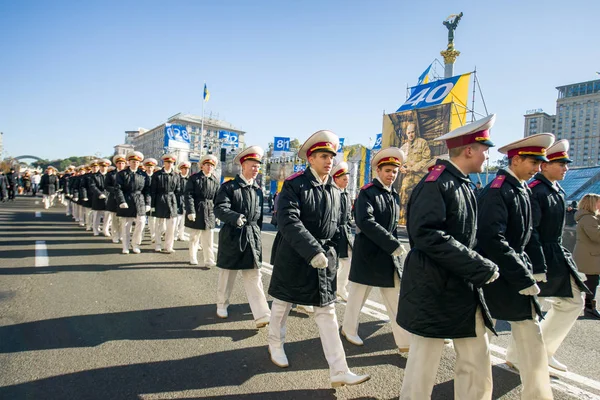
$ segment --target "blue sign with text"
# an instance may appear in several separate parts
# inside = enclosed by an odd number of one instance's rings
[[[381,149],[382,139],[382,133],[378,133],[376,136],[375,142],[373,145],[372,150],[374,150]]]
[[[222,139],[224,143],[222,144],[227,145],[229,145],[234,147],[238,147],[239,145],[238,139],[239,139],[238,133],[229,131],[227,131],[221,130],[223,131],[219,131],[219,139]]]
[[[290,145],[290,138],[288,137],[275,137],[274,140],[274,151],[289,151]]]

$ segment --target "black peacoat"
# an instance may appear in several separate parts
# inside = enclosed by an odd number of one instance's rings
[[[397,229],[399,214],[399,195],[394,189],[390,191],[386,190],[379,180],[375,179],[361,189],[355,204],[355,221],[357,229],[353,250],[349,280],[360,284],[377,287],[394,287],[395,283],[394,276],[400,272],[401,267],[399,258],[391,255],[400,245]]]
[[[333,184],[333,180],[330,176],[325,184],[318,181],[310,168],[287,178],[277,199],[277,223],[279,229],[272,247],[271,261],[274,267],[268,293],[279,300],[304,305],[324,306],[336,301],[337,269],[337,254],[335,250],[335,244],[332,240],[338,227],[341,213],[341,203],[340,190]],[[309,262],[319,253],[324,253],[328,259],[328,267],[324,269],[314,269]]]
[[[89,191],[91,195],[92,199],[92,209],[99,211],[106,209],[106,197],[108,193],[105,186],[105,182],[106,176],[99,172],[95,173],[96,174],[91,174],[89,182]],[[105,195],[105,198],[101,199],[100,196]]]
[[[117,208],[117,215],[121,217],[134,218],[145,215],[147,206],[151,204],[149,179],[145,176],[137,172],[132,172],[129,167],[117,173],[116,177],[115,194],[117,205],[127,202],[128,208]]]
[[[509,321],[519,321],[532,319],[532,304],[538,316],[542,316],[540,306],[536,296],[519,295],[519,291],[535,284],[531,262],[525,251],[525,247],[530,240],[532,229],[532,221],[530,197],[530,189],[511,174],[504,170],[500,170],[494,180],[483,189],[478,199],[479,208],[477,238],[477,249],[483,256],[488,258],[498,265],[500,276],[496,281],[484,286],[485,299],[493,318]]]
[[[539,297],[573,297],[570,279],[572,276],[581,291],[586,292],[587,288],[578,275],[577,267],[570,252],[562,244],[562,235],[565,223],[565,214],[566,206],[564,197],[565,193],[558,183],[553,185],[543,174],[538,173],[530,184],[533,226],[531,238],[527,245],[525,250],[532,262],[534,274],[546,273],[548,283],[540,282],[538,284],[541,290]]]
[[[105,179],[105,188],[108,193],[106,201],[106,209],[107,211],[116,213],[118,209],[118,205],[116,199],[115,194],[116,176],[118,171],[116,169],[111,171],[107,172]]]
[[[219,245],[217,257],[217,266],[224,269],[237,270],[260,268],[262,262],[261,221],[262,197],[259,196],[260,188],[255,182],[248,184],[238,175],[233,179],[221,185],[216,198],[214,210],[214,215],[224,223],[219,232]],[[239,228],[237,222],[241,214],[245,216],[247,222]]]
[[[349,249],[352,249],[354,240],[352,233],[352,227],[351,223],[352,213],[352,206],[349,194],[345,189],[341,193],[341,212],[338,230],[333,240],[336,244],[336,248],[339,258],[349,258]]]
[[[219,188],[219,183],[217,179],[214,175],[206,176],[202,171],[191,176],[188,180],[185,187],[184,193],[186,212],[187,215],[196,214],[196,221],[190,221],[186,216],[185,226],[192,229],[203,230],[215,228],[215,219],[214,206]]]
[[[185,211],[185,189],[190,176],[189,174],[185,177],[180,174],[178,174],[179,182],[179,190],[177,198],[177,211],[178,215],[183,215]]]
[[[151,178],[151,185],[150,189],[151,193],[151,207],[155,209],[152,215],[158,218],[173,218],[177,217],[177,198],[180,192],[180,182],[179,177],[173,169],[169,174],[163,168],[153,174]]]
[[[57,192],[59,185],[59,178],[55,175],[43,174],[40,181],[40,186],[44,195],[53,195]]]
[[[498,269],[496,265],[473,250],[476,243],[477,221],[477,202],[469,179],[450,162],[438,160],[435,169],[418,183],[412,193],[407,206],[407,229],[411,248],[405,260],[399,300],[397,319],[398,324],[408,331],[421,336],[435,338],[456,338],[475,337],[476,311],[481,308],[486,326],[494,332],[492,323],[481,288]]]

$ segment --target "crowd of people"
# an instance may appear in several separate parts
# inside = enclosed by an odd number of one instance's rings
[[[85,166],[69,167],[59,179],[51,166],[41,178],[45,209],[51,207],[57,199],[67,205],[67,214],[96,236],[101,234],[122,245],[122,254],[139,253],[146,225],[155,251],[173,253],[174,239],[189,240],[189,264],[198,265],[198,251],[202,248],[204,266],[219,268],[216,301],[216,316],[226,319],[235,277],[240,270],[256,328],[268,327],[267,349],[272,362],[283,369],[291,365],[285,350],[287,317],[293,305],[305,306],[314,313],[333,387],[359,384],[371,378],[368,374],[354,374],[348,367],[341,338],[356,346],[366,345],[359,334],[359,313],[373,287],[379,288],[398,351],[408,355],[400,399],[427,399],[431,396],[444,344],[452,339],[456,353],[454,392],[457,399],[491,399],[493,386],[489,333],[495,334],[495,321],[509,321],[512,333],[505,361],[520,373],[523,399],[553,399],[548,368],[565,371],[569,369],[554,356],[583,310],[590,318],[600,318],[594,299],[600,271],[600,195],[584,195],[574,216],[577,223],[577,243],[573,255],[561,244],[566,212],[565,195],[559,183],[568,171],[569,143],[545,132],[504,145],[498,150],[510,160],[489,185],[475,192],[468,174],[481,172],[493,143],[489,133],[496,119],[494,114],[445,134],[437,139],[445,142],[450,152],[434,161],[409,196],[405,213],[410,250],[404,248],[397,233],[402,201],[393,185],[407,157],[400,148],[390,147],[379,151],[370,162],[376,178],[361,189],[353,205],[348,193],[349,170],[345,161],[334,165],[340,138],[330,131],[317,131],[300,148],[297,156],[308,162],[308,169],[287,177],[273,205],[277,231],[270,256],[273,272],[267,293],[274,298],[269,309],[261,278],[262,251],[263,193],[256,181],[264,151],[253,145],[240,152],[233,161],[242,169],[236,177],[220,185],[213,172],[219,160],[210,154],[199,160],[199,172],[190,176],[190,164],[167,154],[162,157],[162,165],[138,152],[97,160]],[[339,325],[335,309],[336,301],[347,301],[343,323]],[[219,219],[222,224],[216,258],[213,247],[213,231]],[[540,298],[549,299],[550,309],[543,318]],[[357,227],[353,235],[352,219]]]

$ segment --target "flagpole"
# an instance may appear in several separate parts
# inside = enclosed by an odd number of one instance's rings
[[[204,140],[204,112],[205,94],[205,90],[206,84],[204,81],[204,86],[202,94],[202,117],[201,122],[200,143],[200,149],[199,154],[200,152],[200,159],[202,156]]]

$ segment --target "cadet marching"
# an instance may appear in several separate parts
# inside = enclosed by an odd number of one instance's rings
[[[59,203],[66,205],[66,215],[95,236],[103,235],[121,246],[121,254],[140,253],[146,227],[155,252],[174,253],[174,240],[188,240],[190,264],[219,269],[215,297],[215,316],[229,318],[229,299],[239,270],[256,328],[269,330],[264,357],[281,368],[292,368],[300,355],[286,352],[286,320],[293,305],[312,307],[333,387],[362,384],[371,376],[349,370],[341,338],[357,346],[369,346],[360,338],[359,313],[373,287],[379,288],[399,353],[408,358],[399,399],[430,399],[444,344],[452,339],[456,353],[454,390],[456,399],[491,399],[493,386],[490,353],[490,336],[498,319],[510,322],[512,333],[505,361],[521,375],[523,399],[553,399],[549,376],[551,369],[565,371],[569,368],[554,356],[584,307],[584,298],[591,293],[571,254],[561,245],[566,205],[560,182],[569,167],[568,140],[555,141],[553,134],[541,133],[505,145],[498,150],[509,158],[509,166],[498,171],[496,178],[476,195],[468,174],[482,171],[493,143],[490,132],[495,122],[494,114],[436,138],[446,143],[449,154],[422,168],[428,170],[406,199],[401,199],[393,185],[408,156],[400,148],[390,147],[379,151],[372,160],[373,181],[362,187],[354,203],[348,194],[348,164],[333,164],[339,145],[338,135],[326,130],[315,132],[301,146],[297,155],[309,164],[306,170],[287,177],[278,196],[276,219],[278,230],[269,259],[274,269],[267,293],[274,299],[269,308],[261,277],[262,252],[263,193],[256,180],[265,152],[257,145],[242,150],[233,161],[241,170],[233,179],[220,185],[214,173],[219,159],[209,154],[200,159],[197,173],[190,175],[190,163],[168,153],[161,157],[162,165],[138,152],[92,161],[89,165],[69,166],[59,178],[54,167],[48,167],[40,182],[45,210]],[[405,210],[410,249],[403,248],[398,236],[398,219]],[[337,301],[347,301],[343,321],[338,322],[335,309]],[[538,297],[548,298],[551,308],[544,318]],[[218,254],[214,254],[214,231],[220,221]],[[356,226],[356,235],[352,235],[352,218]]]

